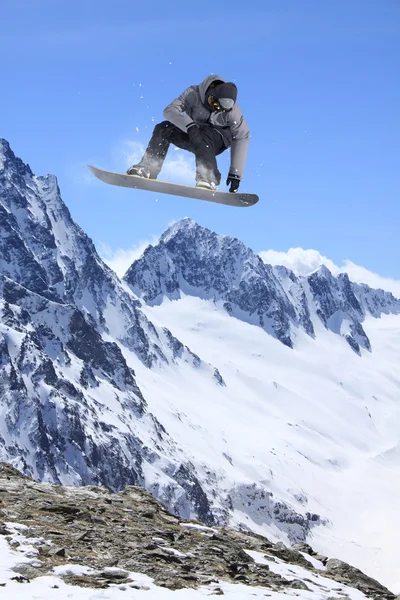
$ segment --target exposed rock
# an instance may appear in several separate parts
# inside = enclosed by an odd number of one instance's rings
[[[331,558],[326,563],[326,567],[328,575],[337,581],[358,589],[363,592],[366,596],[381,600],[394,600],[395,596],[377,581],[374,579],[367,576],[360,570],[344,562],[337,559]]]
[[[274,498],[272,493],[267,491],[265,488],[255,484],[241,484],[233,487],[229,494],[228,500],[230,509],[248,513],[254,522],[260,525],[273,523],[280,530],[285,533],[292,543],[305,540],[313,527],[320,525],[322,522],[319,515],[307,513],[304,515],[300,514],[285,503]]]
[[[185,527],[185,522],[172,515],[147,491],[132,485],[115,495],[103,488],[91,486],[77,488],[35,483],[4,463],[0,463],[0,488],[2,492],[1,517],[6,523],[12,520],[12,524],[2,526],[0,533],[12,542],[13,523],[25,524],[24,536],[37,540],[35,546],[41,563],[36,566],[26,565],[18,567],[19,575],[31,579],[50,572],[52,568],[70,562],[90,567],[93,571],[86,576],[65,575],[65,580],[70,583],[94,587],[105,587],[116,581],[127,583],[130,570],[150,575],[158,585],[176,589],[195,586],[218,580],[243,581],[250,584],[266,586],[276,590],[287,583],[264,567],[258,567],[243,550],[247,545],[260,548],[266,539],[233,531],[226,528],[204,528],[191,522],[192,527]]]
[[[37,483],[6,464],[0,462],[1,520],[0,534],[26,559],[15,570],[15,580],[27,584],[36,577],[51,573],[55,567],[62,567],[62,576],[66,583],[90,588],[106,588],[115,584],[141,589],[145,589],[131,578],[131,571],[149,575],[159,586],[176,589],[215,584],[212,594],[219,596],[222,592],[217,584],[222,581],[237,582],[263,587],[267,590],[310,589],[311,579],[297,577],[288,579],[275,573],[265,564],[257,564],[246,551],[254,550],[272,561],[276,557],[292,565],[299,565],[308,571],[311,577],[320,573],[295,549],[286,548],[282,543],[274,544],[260,535],[237,531],[224,527],[207,527],[192,521],[184,521],[171,514],[145,489],[132,485],[117,494],[96,486],[76,487]],[[358,570],[338,560],[330,559],[327,563],[327,570],[319,574],[363,591],[367,597],[376,600],[395,600],[395,596],[378,583]],[[297,548],[314,555],[311,547],[305,544],[297,544]],[[85,574],[77,574],[69,564],[84,567]]]

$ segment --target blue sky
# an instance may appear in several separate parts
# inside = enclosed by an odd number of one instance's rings
[[[73,216],[103,252],[130,251],[159,235],[172,221],[188,216],[220,233],[233,234],[258,252],[272,249],[284,253],[290,248],[314,249],[340,266],[347,259],[385,277],[400,278],[400,76],[400,2],[396,0],[272,0],[220,3],[102,0],[2,0],[0,46],[2,61],[0,105],[1,135],[9,141],[16,154],[29,163],[36,174],[56,173],[63,197]],[[86,169],[87,162],[112,170],[126,171],[129,161],[144,148],[166,105],[189,85],[198,83],[211,72],[238,83],[238,101],[253,132],[242,189],[260,194],[260,203],[251,209],[236,209],[190,200],[110,187],[95,180]],[[164,177],[190,182],[193,165],[192,155],[171,149]],[[223,157],[220,164],[225,175],[229,157]]]

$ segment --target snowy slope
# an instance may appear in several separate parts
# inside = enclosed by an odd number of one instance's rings
[[[160,306],[147,308],[148,317],[164,323],[182,340],[219,368],[227,387],[213,394],[209,389],[179,393],[171,377],[144,383],[144,374],[138,373],[149,407],[161,418],[167,429],[193,455],[206,457],[207,464],[220,473],[231,498],[235,521],[282,539],[287,525],[279,526],[271,521],[268,511],[269,499],[262,494],[267,491],[302,513],[319,514],[325,521],[324,527],[312,527],[309,537],[314,547],[321,552],[335,555],[363,569],[395,589],[399,589],[397,545],[399,531],[398,512],[400,497],[399,433],[400,429],[400,317],[387,316],[378,321],[370,318],[365,325],[374,347],[374,353],[365,352],[361,359],[343,344],[342,339],[321,327],[317,342],[303,333],[297,337],[296,350],[291,350],[270,337],[261,329],[232,318],[208,301],[186,296],[178,301],[165,300]],[[168,405],[157,396],[158,384],[169,390]],[[180,420],[176,420],[173,411],[179,411]]]
[[[222,477],[221,489],[226,489],[236,521],[280,537],[298,535],[296,519],[285,518],[285,523],[271,522],[271,499],[279,499],[310,519],[309,537],[316,547],[366,569],[379,578],[400,588],[395,544],[400,531],[396,516],[400,495],[399,435],[400,415],[400,333],[399,302],[389,293],[350,283],[346,275],[334,278],[324,266],[306,278],[298,278],[286,269],[275,267],[274,273],[295,312],[305,314],[312,327],[289,326],[293,349],[259,321],[242,306],[232,303],[227,311],[223,277],[236,271],[235,287],[239,290],[249,262],[255,260],[249,251],[245,260],[232,248],[233,240],[209,232],[188,219],[173,226],[154,248],[150,247],[128,272],[125,278],[148,303],[146,314],[155,322],[163,323],[181,340],[216,366],[227,386],[215,393],[206,388],[179,393],[171,380],[169,406],[157,397],[158,382],[141,384],[149,405],[162,419],[173,436],[195,456],[206,456],[207,464]],[[245,276],[262,295],[266,293],[253,274]],[[212,261],[219,257],[221,268],[206,268],[209,255]],[[215,251],[216,243],[228,246],[229,251],[222,256]],[[182,417],[178,423],[168,412],[177,409]],[[195,254],[200,253],[203,269],[198,268]],[[163,374],[164,389],[169,375]],[[196,243],[187,242],[194,235]]]

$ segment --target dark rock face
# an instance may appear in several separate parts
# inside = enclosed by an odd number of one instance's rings
[[[336,333],[343,335],[350,346],[359,355],[361,347],[371,352],[371,344],[361,324],[368,313],[377,318],[384,314],[400,314],[400,301],[389,292],[381,290],[374,290],[363,284],[356,284],[351,282],[347,274],[340,274],[336,279],[326,267],[321,267],[318,271],[309,276],[307,280],[319,317],[326,327]]]
[[[308,277],[298,277],[286,267],[272,267],[263,263],[261,259],[239,241],[228,236],[222,236],[200,226],[190,219],[184,219],[165,232],[156,246],[148,246],[142,257],[131,265],[124,278],[134,292],[150,305],[161,303],[164,297],[179,299],[182,293],[212,300],[224,308],[230,315],[259,326],[288,346],[293,347],[293,329],[300,328],[314,338],[315,331],[311,316],[311,309],[316,313],[326,328],[344,337],[355,352],[361,354],[361,348],[371,351],[370,342],[361,324],[368,313],[378,318],[382,313],[400,313],[400,300],[395,299],[391,293],[371,289],[367,286],[352,283],[345,273],[335,278],[324,265]]]
[[[384,600],[391,600],[395,595],[385,588],[377,581],[367,576],[360,570],[351,566],[344,562],[337,559],[329,559],[326,563],[327,572],[328,576],[334,576],[335,580],[352,586],[364,592],[367,597],[378,598]]]
[[[67,584],[91,588],[108,588],[117,584],[123,588],[147,589],[130,577],[130,572],[140,573],[150,576],[158,586],[174,589],[191,588],[207,585],[212,587],[209,593],[222,594],[221,581],[263,587],[267,596],[269,591],[287,593],[291,597],[295,589],[309,589],[311,577],[322,578],[317,590],[326,589],[326,577],[331,578],[335,589],[346,598],[351,590],[357,589],[373,600],[395,600],[395,595],[359,570],[335,559],[325,559],[327,571],[318,571],[299,551],[316,556],[310,546],[301,543],[291,549],[280,543],[274,544],[264,537],[223,527],[208,527],[176,517],[171,514],[144,489],[136,486],[129,486],[117,494],[112,494],[104,488],[91,486],[76,488],[36,483],[5,463],[0,463],[0,488],[2,493],[0,533],[17,554],[16,561],[21,564],[14,569],[21,582],[27,585],[37,577],[51,574],[55,567],[67,565],[71,562],[88,568],[86,575],[77,575],[67,570],[62,577]],[[298,565],[305,569],[305,575],[286,578],[274,573],[269,567],[277,558],[289,567]],[[259,553],[268,564],[257,564],[250,555],[251,550]],[[7,582],[0,580],[7,593]]]
[[[326,267],[321,267],[318,271],[311,275],[307,279],[317,311],[318,316],[327,328],[339,334],[343,334],[354,351],[360,354],[360,346],[368,350],[371,350],[370,342],[360,322],[365,316],[351,286],[348,276],[345,274],[341,274],[335,279]],[[344,325],[348,328],[348,332],[342,332],[342,326],[345,321],[350,321],[349,325]]]
[[[197,477],[194,475],[195,469],[188,466],[181,465],[179,469],[174,474],[174,480],[178,482],[186,491],[188,497],[192,502],[196,509],[196,513],[201,521],[208,525],[212,525],[216,523],[216,519],[212,513],[210,502],[207,496],[203,490]],[[177,514],[183,514],[179,504],[174,512]]]
[[[313,527],[322,524],[319,515],[307,513],[304,516],[298,513],[285,503],[274,498],[272,493],[255,484],[247,485],[242,484],[234,487],[230,492],[229,499],[229,508],[248,513],[257,525],[272,524],[287,535],[288,539],[293,543],[306,540],[308,535]]]

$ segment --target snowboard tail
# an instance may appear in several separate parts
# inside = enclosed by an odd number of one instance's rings
[[[258,202],[259,198],[256,194],[222,192],[215,190],[208,190],[204,188],[196,187],[144,178],[133,175],[118,173],[102,170],[90,165],[87,165],[91,172],[100,180],[111,185],[144,190],[160,193],[185,197],[238,207],[247,207],[252,206]]]

